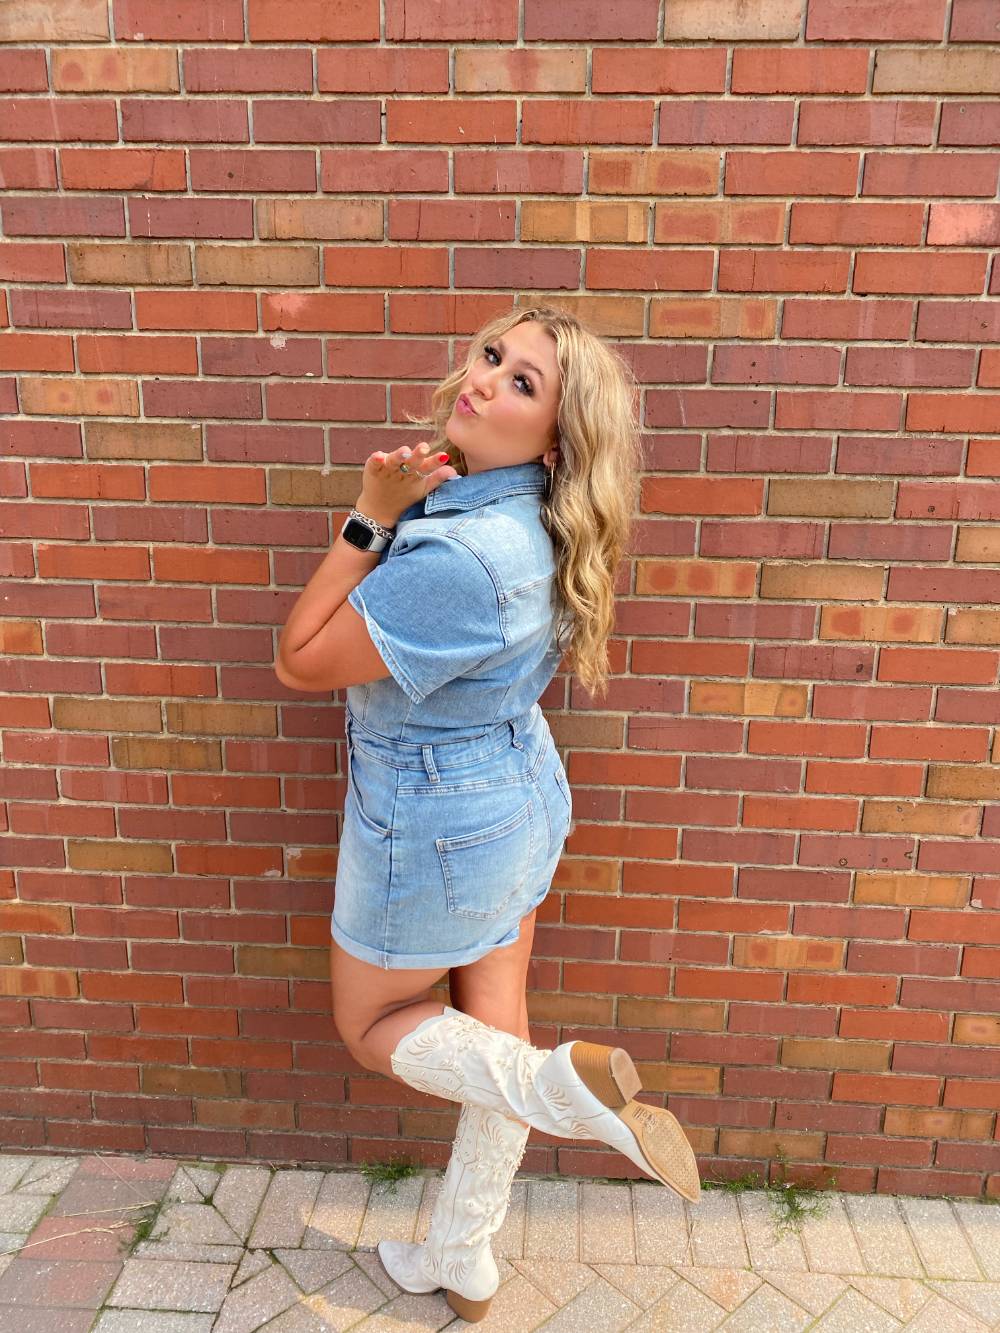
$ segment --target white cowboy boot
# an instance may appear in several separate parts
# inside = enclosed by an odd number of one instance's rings
[[[701,1195],[696,1159],[681,1127],[670,1112],[632,1100],[642,1085],[631,1059],[624,1049],[576,1041],[565,1043],[548,1052],[446,1006],[442,1014],[425,1020],[400,1040],[390,1059],[393,1071],[409,1085],[453,1101],[467,1102],[523,1120],[530,1126],[557,1137],[595,1139],[617,1149],[644,1171],[694,1203]]]
[[[389,1240],[378,1242],[378,1255],[389,1276],[405,1290],[421,1294],[444,1287],[449,1305],[468,1323],[483,1320],[499,1284],[499,1274],[490,1246],[490,1238],[500,1227],[506,1215],[513,1178],[525,1150],[530,1128],[519,1121],[469,1104],[463,1105],[449,1163],[433,1210],[427,1235],[423,1245]]]

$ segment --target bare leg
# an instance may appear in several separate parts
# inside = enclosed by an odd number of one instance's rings
[[[392,1071],[389,1057],[401,1039],[422,1021],[443,1012],[444,1004],[429,998],[429,990],[446,974],[444,969],[383,969],[355,958],[331,939],[331,986],[333,1017],[341,1037],[351,1054],[365,1067],[401,1082]]]
[[[390,1056],[402,1038],[426,1018],[443,1013],[444,1003],[431,999],[428,992],[445,974],[444,970],[382,969],[356,959],[331,940],[331,990],[334,1021],[351,1054],[364,1066],[401,1082],[391,1069]],[[528,1040],[525,986],[533,939],[535,912],[521,922],[520,937],[513,945],[500,948],[471,964],[452,969],[449,975],[452,1005],[490,1025]]]
[[[452,969],[449,975],[451,1000],[453,1007],[492,1026],[529,1041],[525,988],[534,935],[535,911],[521,921],[519,940],[514,944],[495,950],[473,963]]]

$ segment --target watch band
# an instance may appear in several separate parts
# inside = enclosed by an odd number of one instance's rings
[[[368,516],[362,513],[357,508],[352,508],[347,518],[355,518],[372,529],[380,536],[391,542],[395,534],[395,528],[387,528]]]
[[[395,531],[388,529],[357,509],[352,509],[341,527],[341,534],[348,543],[361,550],[377,553],[382,551],[394,541]]]

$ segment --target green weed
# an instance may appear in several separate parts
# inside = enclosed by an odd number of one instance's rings
[[[750,1191],[760,1190],[764,1188],[764,1184],[760,1176],[756,1173],[751,1172],[731,1180],[707,1180],[703,1182],[703,1188],[734,1194]]]
[[[131,1239],[126,1242],[126,1249],[129,1254],[143,1241],[148,1238],[154,1227],[161,1208],[161,1203],[155,1203],[147,1206],[143,1211],[142,1215],[136,1223],[134,1233]]]
[[[780,1234],[791,1231],[798,1232],[806,1219],[822,1217],[829,1205],[829,1195],[836,1185],[836,1172],[830,1171],[825,1185],[821,1188],[803,1185],[788,1178],[787,1159],[780,1151],[776,1154],[780,1177],[773,1182],[762,1179],[758,1173],[750,1172],[732,1180],[711,1180],[703,1182],[704,1188],[720,1190],[734,1195],[750,1191],[759,1191],[765,1193],[770,1206],[776,1230]]]
[[[394,1157],[387,1161],[369,1161],[361,1164],[361,1172],[373,1187],[379,1187],[391,1194],[395,1193],[399,1181],[409,1178],[417,1174],[417,1168],[407,1157]]]

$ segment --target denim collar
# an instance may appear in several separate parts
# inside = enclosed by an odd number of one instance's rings
[[[543,463],[531,461],[523,464],[485,470],[472,475],[455,477],[444,482],[423,499],[422,503],[424,514],[430,514],[439,510],[470,510],[501,498],[518,494],[542,494],[546,487],[546,469]]]

